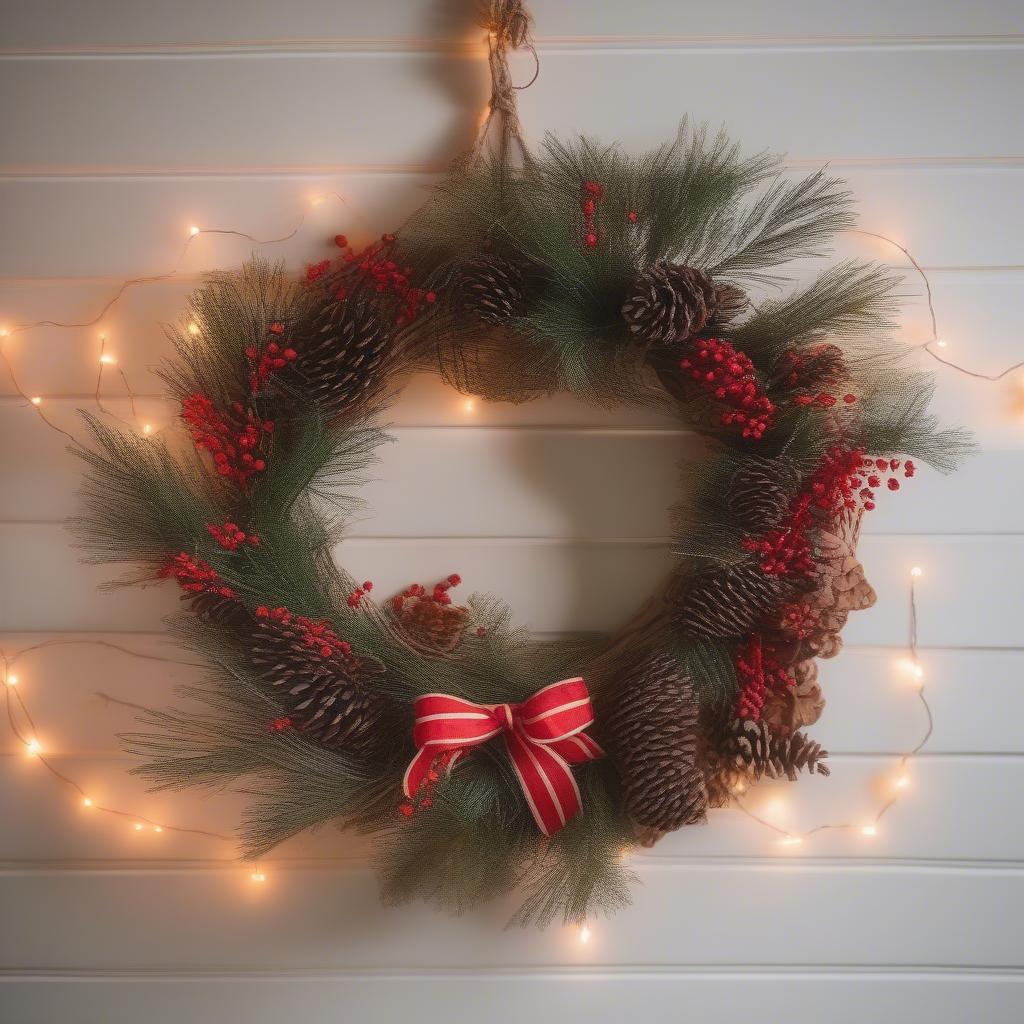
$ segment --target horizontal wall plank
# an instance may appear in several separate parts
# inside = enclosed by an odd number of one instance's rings
[[[891,972],[795,973],[733,970],[722,973],[582,970],[563,973],[537,969],[529,972],[411,974],[391,973],[367,977],[268,976],[264,971],[243,977],[166,976],[44,976],[0,979],[0,997],[19,1024],[50,1024],[55,1020],[73,1020],[78,1024],[136,1024],[142,1006],[149,1024],[205,1024],[237,1018],[253,1024],[273,1024],[289,1017],[311,1024],[336,1024],[340,1005],[351,1018],[398,1020],[413,1015],[426,1019],[485,1019],[492,1024],[518,1024],[525,1019],[585,1019],[592,1024],[615,1024],[641,1007],[650,1020],[673,1020],[683,1005],[690,1020],[756,1019],[764,1024],[813,1024],[833,1018],[838,1006],[853,1020],[872,1019],[882,1021],[926,1019],[933,1024],[959,1024],[980,1014],[987,1024],[1017,1024],[1023,991],[1021,977],[997,973]]]
[[[460,539],[370,538],[343,540],[335,556],[358,579],[372,579],[384,596],[417,580],[427,583],[456,571],[462,574],[466,591],[489,591],[503,596],[519,622],[539,632],[614,629],[652,592],[674,563],[668,549],[641,538],[637,543],[475,538]],[[1024,538],[1011,537],[871,536],[863,538],[859,552],[880,598],[875,607],[853,616],[844,634],[848,643],[900,647],[907,640],[906,599],[910,566],[923,565],[928,575],[919,593],[922,645],[1013,648],[1020,646],[1020,609],[1024,594]],[[0,632],[84,630],[145,631],[158,629],[161,618],[179,604],[170,586],[95,591],[96,586],[118,575],[111,567],[79,564],[66,531],[57,525],[0,525],[0,562],[12,580],[32,581],[2,613]]]
[[[469,144],[474,113],[485,103],[484,61],[412,54],[385,60],[359,53],[217,58],[26,60],[0,63],[0,88],[22,100],[0,112],[0,133],[7,144],[0,169],[8,172],[314,166],[437,162]],[[1024,73],[1017,49],[956,47],[948,49],[778,51],[757,53],[621,51],[595,55],[556,50],[545,56],[543,76],[520,99],[525,124],[565,134],[579,132],[617,137],[628,147],[654,143],[671,134],[682,112],[681,104],[663,103],[639,120],[621,99],[621,82],[629,81],[635,97],[671,92],[683,98],[698,119],[727,124],[750,150],[781,146],[794,158],[1021,156],[1021,136],[1006,131],[1015,122],[1013,97],[1024,83]],[[517,78],[530,74],[532,58],[515,57]],[[337,97],[357,93],[361,103],[339,104]]]
[[[349,531],[357,535],[588,537],[666,537],[671,532],[669,508],[688,493],[690,475],[707,454],[699,436],[670,430],[475,427],[480,418],[475,410],[462,427],[394,427],[379,450],[380,462],[367,471],[367,483],[356,490],[366,504]],[[1021,528],[1018,510],[1024,498],[1024,451],[980,452],[952,479],[925,467],[897,496],[882,494],[878,509],[864,520],[866,533],[1014,533]],[[7,484],[0,492],[0,521],[61,522],[81,509],[78,495],[84,464],[68,450],[68,439],[19,402],[0,401],[0,459]],[[170,405],[152,400],[137,401],[134,418],[127,400],[104,400],[114,426],[139,430],[147,423],[166,430],[174,425]],[[46,413],[50,423],[86,439],[78,408],[94,403],[71,399],[47,401]]]
[[[101,333],[135,393],[160,394],[162,385],[152,371],[170,351],[163,324],[180,321],[197,278],[146,285],[132,290],[96,325],[83,329],[38,328],[3,339],[4,350],[25,393],[43,398],[92,395],[96,388]],[[1008,311],[1015,309],[1021,281],[1020,272],[1002,271],[934,271],[930,274],[941,331],[949,347],[937,353],[978,373],[997,373],[1019,359],[1018,322]],[[435,387],[425,392],[405,393],[391,412],[393,422],[407,426],[475,422],[511,425],[660,425],[669,421],[647,410],[587,411],[581,403],[535,402],[522,406],[473,404],[471,416],[464,401]],[[939,388],[936,407],[947,423],[968,423],[985,445],[1019,448],[1021,409],[1020,373],[996,383],[965,377],[922,354],[918,356],[921,367],[936,371]],[[118,288],[118,281],[17,282],[0,280],[0,324],[32,323],[42,319],[71,324],[92,321]],[[908,278],[906,305],[901,319],[900,340],[919,345],[931,337],[928,314],[916,281]],[[125,393],[117,374],[106,372],[103,393],[112,396]],[[6,373],[0,379],[0,396],[17,394]]]
[[[203,669],[179,662],[196,662],[196,656],[173,645],[169,638],[153,634],[0,634],[0,646],[20,680],[21,690],[47,740],[47,746],[65,756],[117,756],[116,734],[136,728],[136,711],[105,702],[96,694],[105,693],[152,708],[175,703],[175,687],[198,680]],[[1024,738],[1016,724],[1024,717],[1024,689],[1018,682],[1024,672],[1024,651],[988,651],[935,648],[921,652],[936,727],[927,747],[928,753],[1024,753]],[[833,753],[896,753],[912,746],[923,727],[923,712],[908,682],[901,651],[848,647],[839,658],[819,661],[820,678],[828,704],[823,719],[813,727],[814,737]],[[17,742],[9,732],[0,744],[0,751],[21,751]],[[18,656],[18,652],[48,641],[56,644]],[[173,659],[154,663],[153,658]]]
[[[744,797],[744,807],[782,829],[799,833],[823,824],[850,824],[853,829],[818,832],[798,847],[779,844],[779,835],[734,808],[712,811],[708,823],[670,834],[650,852],[636,855],[636,864],[667,864],[759,858],[810,859],[837,858],[856,864],[864,858],[929,863],[947,861],[1024,863],[1024,823],[1012,810],[1024,781],[1024,764],[1019,756],[977,755],[928,755],[915,760],[907,770],[910,786],[878,826],[878,835],[868,840],[858,829],[873,819],[883,801],[893,794],[898,762],[892,756],[831,756],[832,776],[801,778],[798,783],[763,781]],[[0,834],[0,862],[68,864],[98,862],[129,866],[153,860],[233,862],[238,853],[235,842],[184,833],[133,829],[135,819],[108,815],[82,806],[80,794],[56,781],[36,759],[22,752],[0,757],[0,808],[6,820],[20,824]],[[55,754],[55,765],[81,786],[98,807],[111,807],[156,823],[231,835],[249,798],[233,792],[148,793],[145,782],[126,773],[131,763],[124,758],[62,757],[60,734],[41,713],[38,722],[40,743]],[[368,841],[326,827],[318,833],[307,833],[280,846],[269,858],[270,871],[291,861],[323,860],[349,866],[365,863]],[[870,706],[851,707],[863,734],[871,731]],[[915,742],[922,733],[922,722],[906,723],[905,741]],[[129,682],[113,679],[107,686],[123,694]],[[889,680],[862,684],[864,688],[893,687]],[[109,737],[115,715],[102,731]]]
[[[728,963],[803,964],[1021,966],[1024,946],[1015,938],[1017,909],[1024,894],[1024,873],[955,869],[820,868],[782,864],[771,868],[698,866],[667,870],[643,870],[633,907],[607,926],[598,926],[589,945],[582,947],[571,929],[501,931],[504,908],[462,918],[449,918],[420,906],[381,911],[371,879],[366,873],[303,869],[279,873],[265,886],[254,886],[244,875],[224,877],[220,872],[89,873],[19,873],[0,876],[0,904],[7,926],[0,933],[0,961],[20,969],[121,969],[370,968],[388,964],[419,968],[602,964],[630,966],[715,965]],[[786,940],[767,943],[761,930],[748,927],[752,905]],[[681,913],[691,922],[709,922],[707,928],[680,927]]]
[[[200,44],[234,44],[343,41],[368,45],[435,45],[471,35],[471,11],[404,0],[375,5],[339,5],[328,0],[309,0],[288,10],[269,4],[253,4],[242,19],[229,1],[184,0],[176,4],[149,4],[141,9],[127,0],[110,0],[86,13],[74,0],[37,0],[30,4],[8,2],[0,8],[0,30],[6,51],[95,49],[100,47],[193,46]],[[535,0],[531,5],[538,40],[589,37],[631,38],[647,32],[660,40],[683,39],[868,38],[1003,35],[1024,32],[1024,19],[1014,4],[989,0],[966,9],[956,3],[913,0],[895,5],[876,0],[859,4],[855,10],[803,0],[780,0],[769,10],[755,0],[738,0],[721,9],[712,5],[696,8],[645,0],[624,7],[610,0],[591,0],[583,20],[572,6],[553,0]]]
[[[331,253],[333,236],[340,230],[356,241],[396,227],[426,199],[431,173],[361,174],[342,175],[238,176],[164,176],[109,178],[0,178],[0,195],[8,244],[0,255],[0,275],[24,278],[135,276],[162,273],[175,264],[190,225],[241,231],[259,240],[280,239],[299,227],[294,236],[262,247],[264,251],[295,266]],[[861,226],[903,242],[924,266],[989,266],[1020,263],[1019,239],[1024,230],[1024,213],[1016,199],[1024,185],[1024,170],[1018,167],[915,168],[836,166],[831,169],[845,178],[858,200]],[[252,239],[207,234],[192,243],[182,267],[194,271],[237,265],[252,251]],[[896,249],[864,239],[859,253],[895,262],[902,258]],[[62,241],[56,249],[51,243],[56,230]]]

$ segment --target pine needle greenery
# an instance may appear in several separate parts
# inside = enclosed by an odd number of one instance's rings
[[[754,467],[797,494],[827,451],[841,445],[874,456],[918,458],[948,472],[968,448],[962,433],[940,429],[928,409],[933,387],[892,340],[896,281],[880,266],[847,262],[828,265],[809,283],[797,284],[795,268],[827,258],[834,235],[852,224],[851,198],[840,181],[820,173],[792,182],[771,155],[744,156],[726,136],[684,126],[673,142],[639,157],[583,139],[567,143],[552,138],[518,171],[485,159],[456,167],[398,239],[349,256],[314,285],[300,282],[257,256],[238,274],[214,274],[194,296],[184,321],[198,329],[169,331],[177,353],[161,370],[170,392],[184,404],[200,396],[232,424],[257,423],[262,469],[239,484],[205,451],[193,451],[178,438],[140,438],[89,415],[82,511],[74,525],[90,559],[139,565],[134,582],[165,578],[180,557],[213,573],[217,588],[198,582],[171,628],[211,669],[204,682],[183,690],[180,708],[150,712],[124,743],[142,760],[134,770],[160,788],[241,786],[250,803],[238,835],[243,855],[258,858],[299,832],[336,821],[375,837],[386,899],[431,898],[457,912],[512,889],[524,895],[516,922],[576,921],[627,902],[629,880],[620,856],[634,833],[610,759],[576,768],[584,811],[548,841],[539,834],[501,747],[476,749],[436,785],[431,805],[406,818],[396,812],[411,745],[412,701],[437,691],[485,704],[521,701],[543,681],[584,674],[600,709],[629,691],[630,672],[654,649],[674,656],[710,721],[736,700],[735,640],[684,637],[671,614],[653,614],[618,640],[585,636],[541,642],[513,626],[508,608],[491,595],[473,597],[455,650],[432,650],[411,641],[398,616],[370,599],[331,555],[359,501],[358,486],[386,437],[379,427],[386,400],[410,369],[432,368],[467,393],[514,402],[562,390],[605,405],[646,403],[670,411],[709,440],[709,460],[690,474],[687,501],[676,510],[678,577],[749,563],[749,522],[729,495],[737,475]],[[384,667],[368,684],[391,709],[388,741],[361,755],[318,742],[297,729],[267,727],[285,712],[254,666],[253,644],[267,606],[321,622],[363,659]],[[638,292],[643,315],[729,339],[776,414],[764,437],[744,437],[722,419],[715,397],[680,375],[687,338],[655,343],[623,310]],[[807,358],[822,373],[840,373],[853,405],[794,401],[794,379]],[[287,336],[296,371],[253,376],[270,338]],[[225,548],[209,526],[235,522],[255,541]],[[693,294],[660,296],[672,281],[691,282]]]

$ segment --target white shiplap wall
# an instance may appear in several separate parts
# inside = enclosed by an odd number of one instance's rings
[[[913,787],[873,842],[828,832],[792,856],[746,819],[726,811],[637,859],[636,903],[580,946],[568,932],[503,932],[501,908],[452,921],[421,907],[383,912],[355,847],[329,832],[295,841],[268,865],[268,885],[253,887],[224,848],[197,838],[143,835],[86,813],[4,734],[0,757],[0,1019],[4,1024],[396,1019],[522,1021],[690,1020],[1011,1022],[1024,1016],[1024,873],[1022,677],[1024,403],[1020,375],[991,386],[939,370],[941,411],[975,428],[984,451],[953,483],[926,472],[870,519],[862,553],[881,600],[850,625],[846,656],[822,667],[830,708],[816,735],[835,753],[833,778],[765,789],[757,798],[797,829],[837,815],[868,815],[898,751],[919,734],[918,707],[893,666],[906,633],[906,568],[925,564],[920,630],[937,731],[913,771]],[[420,202],[423,185],[468,141],[487,88],[466,2],[167,0],[4,0],[0,5],[0,321],[80,319],[101,306],[123,276],[161,273],[175,263],[188,225],[236,228],[263,239],[288,233],[314,194],[337,190],[348,203],[316,206],[295,238],[266,248],[298,265],[323,253],[337,229],[361,236],[389,228]],[[861,195],[864,227],[902,239],[929,270],[948,354],[988,373],[1020,358],[1024,159],[1020,112],[1024,10],[1017,0],[726,1],[722,3],[535,0],[542,76],[520,99],[530,130],[585,131],[639,146],[662,141],[683,111],[727,126],[751,148],[783,148],[796,168],[830,162]],[[534,629],[603,628],[623,616],[665,567],[665,509],[684,436],[646,412],[601,413],[564,400],[474,408],[433,381],[416,381],[393,411],[396,438],[367,494],[374,508],[339,557],[384,588],[458,569],[471,587],[503,593]],[[168,653],[158,631],[172,593],[96,593],[105,573],[79,564],[60,521],[73,510],[77,466],[2,379],[0,383],[0,646],[9,651],[47,638],[109,640],[145,653]],[[159,705],[193,671],[69,644],[32,655],[17,667],[45,743],[96,798],[201,827],[218,827],[238,813],[238,796],[149,796],[126,774],[113,735],[132,721],[95,692]],[[170,420],[150,369],[166,348],[159,324],[174,318],[202,270],[239,264],[251,243],[213,234],[191,246],[179,279],[133,290],[102,325],[140,399],[139,423]],[[43,395],[54,421],[69,426],[96,386],[97,330],[40,329],[5,343],[26,391]],[[907,277],[906,337],[929,336],[917,280]],[[857,254],[892,258],[892,251],[861,242]]]

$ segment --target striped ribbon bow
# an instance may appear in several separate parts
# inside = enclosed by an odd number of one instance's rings
[[[584,732],[593,722],[593,710],[585,681],[578,677],[550,684],[520,704],[480,705],[445,694],[428,694],[416,699],[413,738],[418,751],[406,771],[402,787],[407,797],[412,798],[436,762],[450,767],[469,750],[502,733],[512,763],[538,828],[546,837],[564,827],[582,808],[581,796],[570,766],[605,756],[601,747]]]

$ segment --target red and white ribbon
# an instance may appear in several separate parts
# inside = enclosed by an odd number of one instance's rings
[[[539,829],[547,837],[565,826],[582,808],[581,796],[570,766],[605,756],[601,747],[584,732],[593,723],[593,710],[585,681],[578,677],[548,685],[520,704],[480,705],[445,694],[428,694],[416,699],[413,738],[418,751],[406,771],[402,787],[407,797],[413,798],[437,761],[450,767],[470,749],[501,734],[527,802]]]

